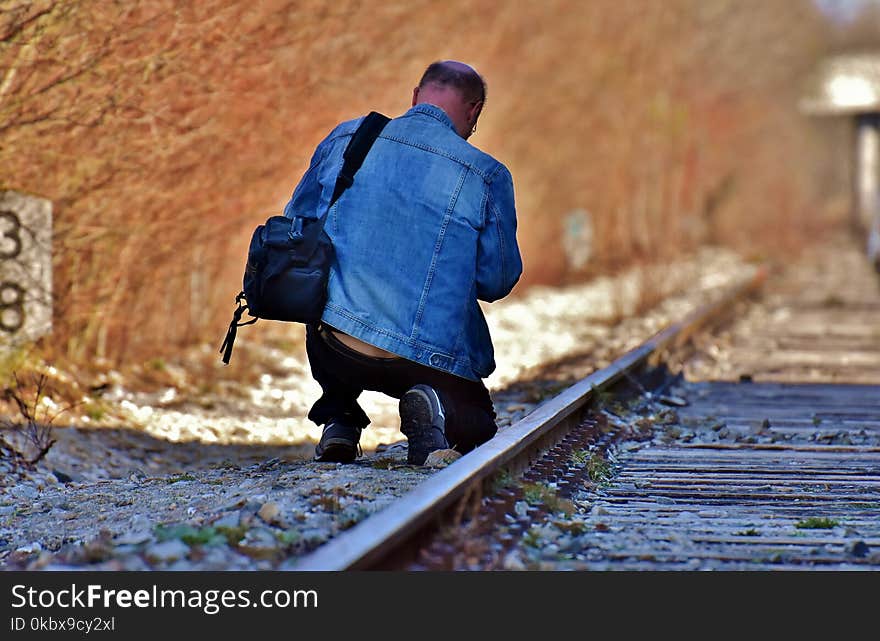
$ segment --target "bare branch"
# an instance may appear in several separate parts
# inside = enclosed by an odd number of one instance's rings
[[[11,27],[6,31],[0,34],[0,43],[8,42],[17,36],[30,26],[41,18],[52,13],[58,6],[58,2],[54,2],[45,8],[39,9],[33,14],[17,22],[13,17]],[[13,9],[12,13],[19,9],[21,13],[25,13],[30,6],[30,3],[25,3]]]

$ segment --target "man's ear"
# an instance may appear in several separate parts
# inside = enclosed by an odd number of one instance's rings
[[[417,101],[419,93],[419,87],[415,87],[413,91],[412,101],[412,105],[410,106],[415,106],[417,103]]]
[[[478,101],[480,102],[473,103],[469,111],[469,120],[475,123],[479,117],[481,113],[483,106],[483,101]]]

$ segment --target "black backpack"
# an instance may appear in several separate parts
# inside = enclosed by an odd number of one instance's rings
[[[337,179],[332,197],[326,212],[319,218],[296,215],[290,218],[283,216],[273,216],[256,228],[251,238],[243,281],[243,290],[234,298],[237,306],[220,350],[224,364],[229,362],[238,327],[255,323],[258,319],[308,323],[320,321],[327,298],[327,282],[334,255],[332,243],[324,230],[324,225],[330,209],[346,189],[353,184],[355,174],[361,166],[373,143],[390,119],[377,112],[371,112],[363,120],[353,135],[343,154],[344,162]],[[253,319],[245,322],[240,322],[245,310]]]

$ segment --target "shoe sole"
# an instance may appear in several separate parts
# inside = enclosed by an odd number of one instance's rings
[[[432,413],[430,402],[424,394],[418,390],[414,392],[409,392],[401,399],[399,410],[402,421],[401,426],[401,432],[408,437],[421,432],[421,425],[431,425]]]
[[[434,429],[432,420],[433,416],[433,411],[431,402],[425,393],[420,390],[411,390],[406,393],[400,401],[399,412],[401,419],[401,432],[411,440],[421,435],[425,429]],[[414,456],[410,443],[408,447],[408,464],[422,465],[430,452],[425,452],[425,456]]]
[[[318,462],[334,462],[345,463],[354,461],[357,454],[357,447],[347,439],[331,438],[324,441],[322,452],[315,455],[314,460]]]

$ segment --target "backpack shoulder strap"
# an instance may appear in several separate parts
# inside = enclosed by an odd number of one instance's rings
[[[354,133],[343,154],[344,164],[338,176],[329,206],[332,207],[345,190],[353,184],[355,174],[360,168],[374,142],[390,119],[386,116],[372,110],[362,121],[358,128]]]

